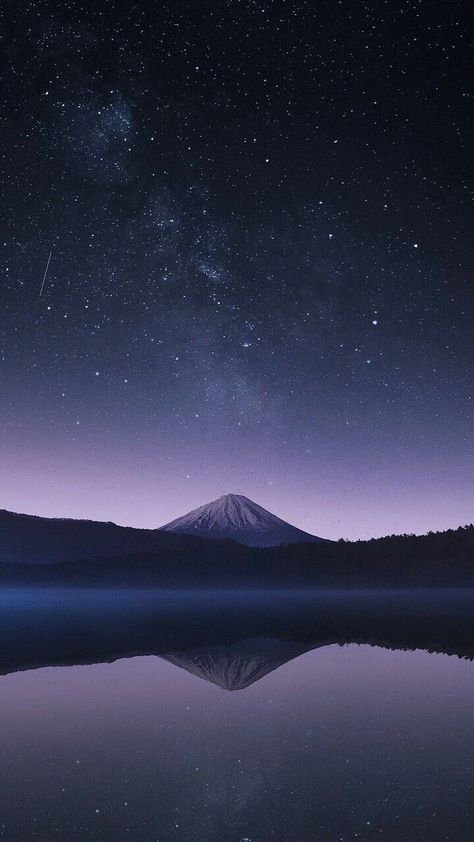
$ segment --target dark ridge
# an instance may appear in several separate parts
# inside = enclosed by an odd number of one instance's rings
[[[129,551],[129,545],[125,539],[117,552],[116,545],[105,547],[98,541],[82,560],[46,564],[58,555],[58,544],[53,544],[53,551],[49,554],[45,535],[40,550],[35,546],[30,557],[23,543],[21,552],[16,548],[15,564],[0,563],[0,584],[80,586],[86,584],[94,586],[134,586],[180,588],[223,587],[303,588],[308,587],[458,587],[474,585],[474,527],[470,525],[453,530],[421,536],[392,536],[371,541],[291,544],[262,549],[247,547],[228,540],[219,541],[169,533],[156,533],[156,548],[151,551]],[[1,557],[7,560],[12,554],[2,548]],[[71,558],[78,558],[83,548],[82,543]],[[42,564],[33,563],[39,551],[43,560]]]

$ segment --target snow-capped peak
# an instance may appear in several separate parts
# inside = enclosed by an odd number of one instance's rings
[[[161,527],[165,531],[196,534],[210,538],[230,538],[251,546],[270,546],[282,543],[292,543],[319,540],[313,536],[298,529],[263,508],[245,496],[236,494],[227,494]]]

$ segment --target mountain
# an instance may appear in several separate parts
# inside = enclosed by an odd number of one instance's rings
[[[0,510],[0,562],[4,564],[55,564],[67,562],[125,558],[144,553],[155,554],[158,562],[165,556],[169,558],[179,552],[189,560],[192,555],[208,556],[218,554],[216,547],[210,552],[205,540],[230,539],[251,547],[273,546],[285,543],[320,540],[288,524],[246,498],[238,495],[227,495],[159,529],[142,529],[120,526],[110,522],[61,518],[46,518]],[[221,552],[231,554],[239,550],[223,547]]]
[[[227,494],[161,527],[162,531],[184,534],[190,534],[208,538],[220,539],[227,538],[252,547],[266,547],[295,543],[324,541],[326,540],[305,532],[286,522],[263,508],[245,496],[234,494]]]
[[[49,519],[0,511],[0,587],[83,587],[200,589],[277,588],[433,588],[474,587],[474,525],[469,525],[441,533],[429,533],[423,536],[403,535],[353,542],[319,540],[281,521],[248,501],[242,508],[230,504],[227,497],[228,507],[219,505],[214,520],[209,514],[206,533],[202,525],[188,534],[164,530],[140,530],[92,521]],[[247,546],[242,539],[254,544],[268,542],[269,546]]]

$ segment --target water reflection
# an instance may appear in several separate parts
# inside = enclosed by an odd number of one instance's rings
[[[243,689],[282,664],[305,652],[329,644],[364,643],[396,649],[421,649],[474,658],[474,591],[256,592],[211,592],[123,591],[12,590],[2,592],[0,598],[0,619],[2,626],[0,650],[0,672],[5,672],[50,665],[96,663],[142,654],[155,654],[226,689]]]
[[[167,661],[228,691],[245,689],[285,663],[308,651],[309,647],[299,643],[268,638],[259,638],[240,641],[232,644],[216,645],[161,655]]]
[[[474,656],[473,594],[197,594],[10,592],[0,598],[1,630],[0,677],[0,791],[1,803],[0,838],[13,842],[101,842],[339,842],[471,840],[474,817],[472,803],[474,740],[474,665],[467,659]]]

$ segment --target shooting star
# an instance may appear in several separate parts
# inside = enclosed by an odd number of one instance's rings
[[[51,259],[52,255],[52,249],[49,254],[43,278],[39,295],[41,296],[42,295],[46,279],[48,272]]]

